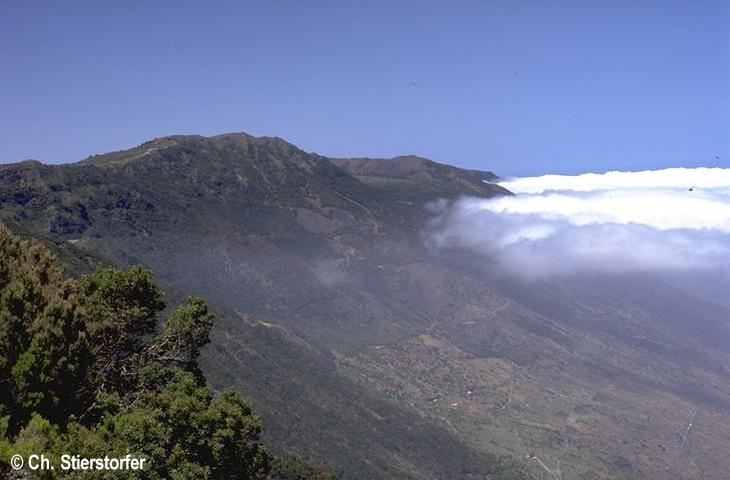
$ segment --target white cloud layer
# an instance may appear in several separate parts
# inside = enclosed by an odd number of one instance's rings
[[[653,271],[726,268],[730,259],[730,169],[708,168],[687,169],[674,168],[665,170],[634,172],[613,172],[572,176],[549,175],[538,177],[511,179],[500,184],[517,195],[492,199],[463,199],[441,207],[431,226],[430,242],[439,247],[464,247],[494,258],[510,271],[531,278],[580,272],[608,272]]]

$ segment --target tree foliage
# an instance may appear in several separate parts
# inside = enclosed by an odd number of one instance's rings
[[[8,475],[8,458],[13,454],[43,453],[55,462],[65,452],[87,457],[122,456],[129,454],[149,460],[143,471],[129,470],[116,474],[114,478],[177,479],[265,479],[270,469],[269,454],[260,441],[261,421],[248,402],[231,389],[214,396],[206,386],[195,361],[207,340],[214,318],[204,301],[193,297],[174,310],[160,328],[160,315],[165,307],[164,294],[155,284],[149,271],[139,268],[123,270],[104,268],[77,281],[66,278],[51,254],[42,247],[17,238],[0,225],[0,470],[0,474]],[[57,478],[68,475],[78,478],[105,478],[106,471],[55,471],[26,472],[26,478]]]
[[[17,432],[19,426],[29,420],[32,411],[57,422],[63,420],[58,413],[70,414],[77,413],[79,407],[90,400],[86,375],[92,352],[87,326],[89,322],[79,302],[73,282],[65,278],[62,271],[48,251],[38,245],[22,241],[0,226],[0,416],[12,413],[8,425],[9,432]]]
[[[270,480],[336,480],[336,476],[329,470],[320,466],[305,462],[298,458],[290,455],[284,455],[273,460],[271,464]]]

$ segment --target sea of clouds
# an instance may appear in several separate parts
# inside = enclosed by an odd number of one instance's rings
[[[487,199],[467,198],[434,206],[436,213],[430,227],[429,242],[437,248],[466,248],[496,260],[507,270],[524,277],[535,278],[584,272],[622,273],[640,271],[727,270],[730,263],[730,169],[714,168],[673,168],[656,171],[592,173],[574,176],[554,175],[511,179],[499,183],[516,195]]]

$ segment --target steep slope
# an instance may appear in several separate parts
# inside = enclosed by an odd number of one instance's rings
[[[729,446],[721,425],[727,424],[730,393],[728,310],[687,295],[655,278],[610,276],[560,279],[553,282],[522,282],[460,251],[432,252],[421,241],[429,201],[466,195],[488,196],[509,193],[490,183],[491,174],[462,170],[417,158],[333,160],[301,151],[281,140],[234,134],[215,137],[170,137],[149,142],[131,150],[93,157],[77,164],[52,167],[30,162],[0,167],[0,218],[120,263],[143,263],[176,290],[200,292],[220,305],[224,317],[203,360],[209,381],[217,388],[233,383],[250,396],[265,418],[273,444],[323,462],[336,456],[336,468],[353,478],[476,478],[498,468],[534,478],[642,479],[720,478],[729,465],[722,452]],[[700,412],[688,442],[682,440],[694,409]],[[494,461],[494,455],[507,455],[511,460]]]
[[[272,441],[271,452],[289,457],[293,451],[302,456],[319,458],[322,464],[335,465],[348,478],[424,478],[424,465],[428,470],[427,478],[480,478],[485,474],[499,468],[500,462],[493,458],[472,452],[451,435],[411,412],[399,408],[338,374],[335,364],[329,356],[323,356],[305,341],[274,325],[241,315],[224,307],[213,306],[218,318],[211,334],[213,347],[206,350],[202,360],[208,382],[218,391],[234,386],[257,400],[257,406],[267,419],[266,438]],[[70,244],[65,244],[25,232],[24,237],[34,240],[40,238],[59,259],[61,265],[78,274],[89,274],[98,266],[105,266],[109,263],[101,260],[88,262],[89,255]],[[167,300],[173,304],[183,303],[188,295],[169,286],[165,288]],[[287,471],[302,468],[299,460],[290,458]],[[369,453],[353,455],[352,448]],[[307,445],[312,438],[316,438],[317,444]],[[293,475],[292,480],[310,477]],[[422,445],[421,438],[429,439],[427,445]],[[0,223],[0,234],[5,233],[4,226]],[[341,439],[347,439],[347,445],[341,445]],[[411,458],[419,460],[416,466]]]
[[[145,478],[197,478],[295,480],[336,480],[326,468],[304,462],[291,453],[274,459],[260,441],[260,420],[247,401],[230,389],[215,396],[206,388],[197,363],[200,346],[209,342],[208,331],[214,321],[203,299],[182,298],[181,308],[169,307],[167,318],[157,318],[165,298],[146,271],[136,268],[123,271],[106,267],[76,280],[65,276],[61,262],[36,241],[21,239],[0,223],[0,385],[0,410],[3,416],[0,438],[0,474],[4,478],[66,478],[53,472],[37,475],[30,467],[11,468],[11,455],[43,454],[56,470],[62,453],[71,451],[86,458],[91,454],[132,454],[148,463],[143,468]],[[76,266],[74,247],[60,249],[64,261]]]
[[[215,137],[172,137],[149,142],[129,151],[92,157],[75,165],[51,166],[28,162],[0,167],[0,216],[15,224],[83,252],[94,252],[121,264],[147,264],[167,284],[182,292],[200,292],[221,304],[221,320],[213,332],[214,344],[202,360],[214,388],[234,384],[250,395],[270,427],[265,433],[276,451],[293,451],[333,466],[353,478],[454,478],[480,478],[498,464],[492,457],[473,452],[442,427],[431,424],[416,413],[363,388],[339,372],[333,351],[355,351],[368,343],[414,331],[420,319],[401,308],[392,309],[351,286],[335,293],[349,282],[342,277],[346,264],[361,261],[375,239],[397,238],[402,233],[380,217],[388,204],[363,184],[322,157],[303,152],[280,140],[238,134]]]

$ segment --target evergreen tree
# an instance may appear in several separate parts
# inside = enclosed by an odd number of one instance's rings
[[[113,478],[166,479],[265,479],[269,471],[269,455],[260,441],[261,421],[247,401],[232,389],[215,396],[206,387],[196,361],[201,348],[209,341],[208,334],[214,319],[204,301],[192,297],[173,312],[158,331],[165,298],[148,271],[138,268],[123,270],[104,268],[75,282],[65,277],[51,254],[38,245],[17,238],[0,225],[0,451],[1,475],[9,475],[8,461],[13,454],[43,453],[57,465],[61,454],[69,451],[84,457],[122,457],[128,454],[147,460],[146,469],[116,472]],[[24,478],[109,478],[109,471],[64,471],[57,469],[42,471],[23,471]]]

